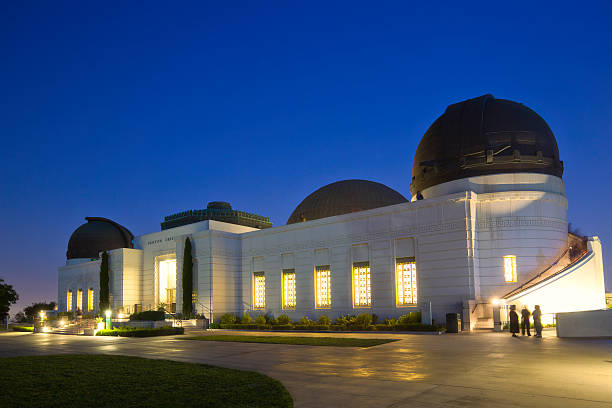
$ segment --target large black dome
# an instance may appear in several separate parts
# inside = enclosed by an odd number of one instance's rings
[[[287,224],[292,224],[300,222],[313,220],[360,211],[397,204],[409,201],[396,191],[380,183],[364,180],[343,180],[324,186],[307,196],[296,208],[288,219]]]
[[[413,195],[429,187],[461,178],[492,174],[525,172],[547,174],[561,177],[563,172],[563,164],[560,160],[558,148],[555,137],[546,122],[534,111],[522,104],[504,99],[495,99],[491,94],[449,105],[444,113],[429,128],[418,145],[413,164],[413,172],[411,191]]]
[[[67,259],[80,258],[97,258],[100,252],[120,248],[132,248],[133,235],[129,230],[109,219],[98,217],[86,217],[87,223],[83,224],[76,229],[71,236],[68,244],[67,255]]]

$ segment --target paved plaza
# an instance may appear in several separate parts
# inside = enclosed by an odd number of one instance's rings
[[[0,356],[95,353],[127,355],[211,364],[231,368],[258,371],[281,381],[293,396],[296,407],[526,407],[612,407],[612,340],[558,339],[553,331],[545,331],[544,339],[512,338],[506,333],[419,335],[384,333],[338,333],[331,336],[396,338],[400,341],[364,349],[353,348],[191,341],[171,337],[141,338],[95,337],[21,333],[0,333]],[[327,336],[331,334],[286,333],[281,335],[314,336]],[[260,333],[264,335],[279,335],[279,333]],[[215,331],[216,334],[230,334],[223,331]]]

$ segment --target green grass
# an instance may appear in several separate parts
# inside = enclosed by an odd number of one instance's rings
[[[330,337],[303,337],[281,336],[260,336],[226,335],[209,335],[205,336],[200,336],[180,338],[184,340],[213,341],[238,342],[257,343],[280,344],[302,345],[321,346],[352,347],[368,347],[375,346],[395,341],[397,339],[378,339],[356,338]]]
[[[0,358],[0,407],[170,407],[293,407],[292,398],[280,382],[258,373],[197,364],[110,355],[56,355]]]

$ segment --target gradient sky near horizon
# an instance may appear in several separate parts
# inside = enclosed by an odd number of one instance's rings
[[[381,182],[409,197],[413,154],[422,135],[449,104],[487,93],[524,103],[540,114],[555,132],[564,164],[569,221],[584,234],[599,236],[603,241],[607,286],[612,288],[612,221],[608,213],[612,199],[612,137],[612,7],[611,3],[504,2],[412,4],[405,2],[368,3],[364,2],[235,2],[3,2],[0,6],[0,137],[1,278],[15,286],[21,298],[12,313],[33,302],[57,299],[57,267],[64,264],[68,238],[87,216],[109,217],[138,235],[159,230],[163,216],[187,209],[204,208],[210,200],[230,201],[234,208],[269,216],[275,225],[283,225],[296,205],[313,190],[336,180],[358,178]]]

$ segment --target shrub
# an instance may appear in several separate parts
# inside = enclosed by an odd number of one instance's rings
[[[13,331],[18,332],[34,332],[34,327],[20,326],[13,326],[12,329]]]
[[[109,336],[132,337],[148,337],[170,335],[184,334],[184,328],[178,327],[164,326],[160,328],[156,328],[152,329],[148,328],[134,328],[127,326],[95,332],[97,336]]]
[[[221,317],[220,322],[222,324],[234,324],[237,322],[238,318],[234,315],[230,313],[226,313]]]
[[[376,314],[372,314],[372,325],[376,325],[378,321],[378,315]]]
[[[299,321],[294,324],[299,325],[311,326],[315,324],[315,322],[311,320],[308,316],[303,316]]]
[[[136,313],[130,315],[130,320],[135,321],[151,321],[149,320],[158,321],[165,320],[165,312],[163,311],[142,311],[144,312]]]
[[[219,325],[221,329],[228,329],[247,330],[264,330],[269,328],[269,326],[267,325],[260,325],[251,323],[249,324],[221,324]]]
[[[399,324],[420,323],[421,323],[421,313],[420,311],[416,311],[414,312],[410,312],[407,314],[400,316],[398,320]]]
[[[252,319],[250,315],[248,313],[244,313],[240,321],[241,324],[248,324],[252,323]]]
[[[267,324],[266,319],[264,315],[260,315],[255,318],[255,324],[261,325],[265,325]]]
[[[356,317],[355,321],[351,326],[352,329],[362,330],[366,330],[371,324],[372,320],[372,316],[368,313],[361,313]]]
[[[338,325],[347,327],[352,324],[355,323],[356,317],[357,316],[351,315],[344,315],[335,319],[334,324],[334,325]]]
[[[291,320],[289,316],[285,314],[282,314],[281,316],[280,314],[276,320],[279,325],[287,325],[291,323]]]
[[[321,315],[318,320],[317,323],[320,325],[330,326],[331,324],[331,320],[328,316],[324,315]]]
[[[209,326],[210,329],[218,329],[220,328],[220,324],[218,323],[210,323]]]

